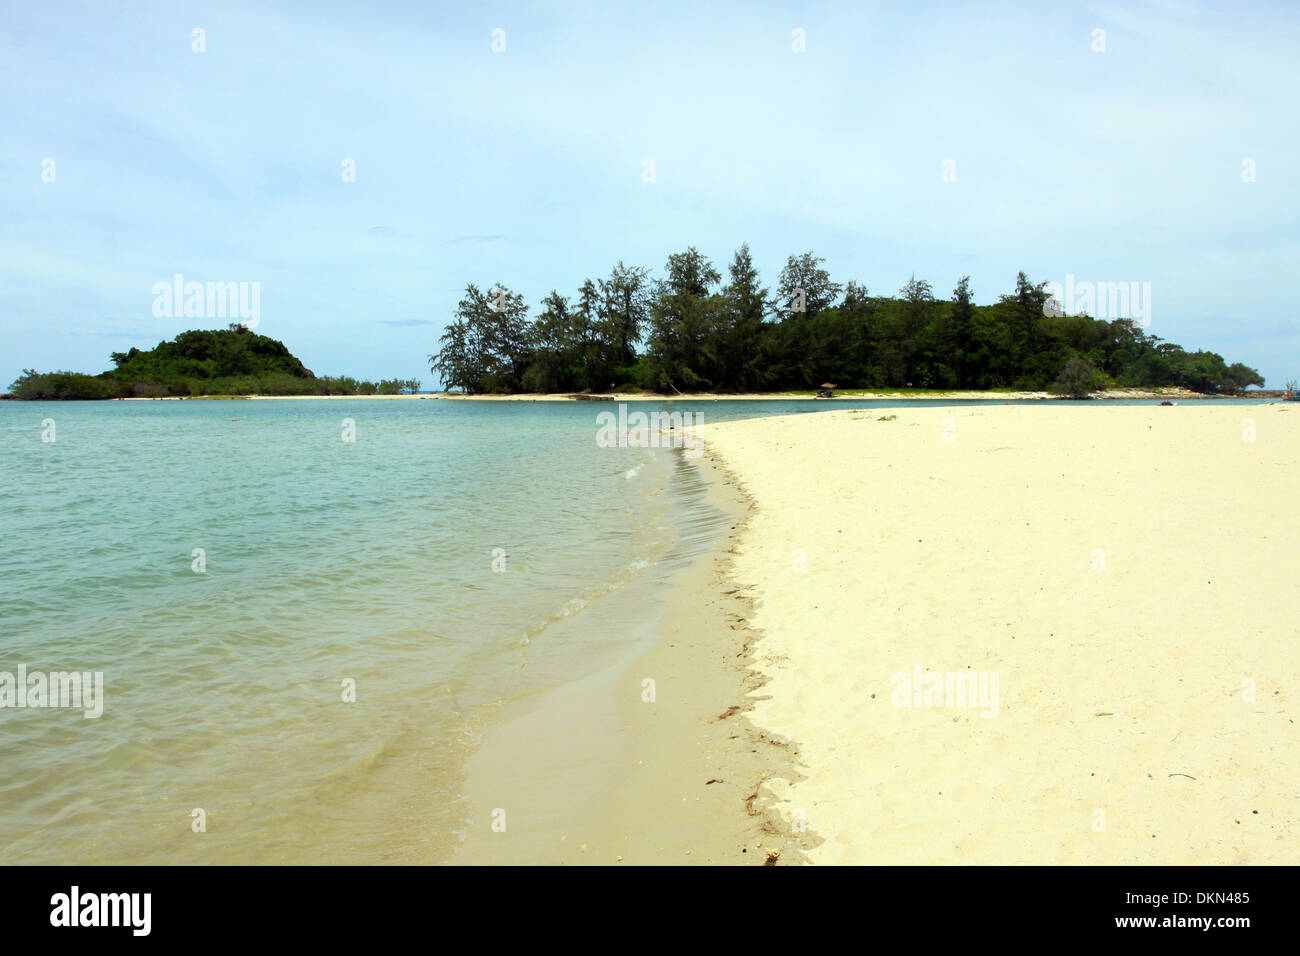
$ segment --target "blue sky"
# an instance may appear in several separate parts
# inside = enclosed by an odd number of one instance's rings
[[[227,324],[154,316],[152,286],[180,272],[188,281],[261,283],[260,332],[282,340],[317,373],[432,379],[426,362],[466,283],[505,283],[535,304],[552,287],[571,295],[585,277],[605,275],[617,259],[661,270],[667,255],[694,244],[721,266],[747,240],[769,287],[788,254],[815,250],[836,278],[892,295],[914,271],[944,297],[968,273],[979,302],[993,301],[1023,268],[1036,280],[1151,283],[1151,333],[1257,367],[1274,388],[1300,373],[1293,285],[1300,272],[1300,8],[1280,4],[750,3],[559,4],[51,2],[0,7],[0,387],[27,368],[103,371],[111,351],[150,346],[189,327]],[[356,160],[356,182],[343,182],[343,160]],[[193,52],[193,29],[204,29],[206,53]],[[493,29],[504,30],[505,52],[493,53]],[[944,159],[955,160],[955,182],[942,179]],[[43,160],[54,159],[54,182],[42,181]],[[1255,162],[1255,182],[1243,182],[1243,160]],[[793,51],[793,30],[803,30],[806,51]]]

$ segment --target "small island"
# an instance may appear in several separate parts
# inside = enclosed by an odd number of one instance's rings
[[[1048,282],[1035,283],[1021,270],[1011,290],[989,305],[976,305],[970,276],[960,276],[948,300],[937,298],[930,282],[911,276],[895,296],[872,295],[860,281],[835,282],[813,251],[789,256],[772,293],[763,285],[747,245],[739,247],[725,275],[695,247],[668,257],[663,278],[654,278],[648,268],[616,264],[607,278],[585,279],[573,299],[551,290],[533,320],[522,296],[499,283],[488,289],[469,284],[429,363],[446,388],[473,394],[653,392],[665,395],[809,392],[825,381],[848,391],[1048,391],[1069,398],[1086,398],[1101,390],[1173,388],[1209,395],[1234,395],[1265,382],[1256,370],[1209,351],[1190,352],[1145,331],[1150,317],[1149,296],[1125,283],[1085,284],[1092,297],[1063,302]],[[1112,318],[1092,318],[1089,309]]]
[[[347,376],[316,376],[278,340],[257,334],[239,323],[220,330],[189,330],[145,352],[137,348],[110,354],[115,368],[95,375],[64,371],[42,373],[28,368],[10,387],[8,398],[16,400],[82,400],[204,397],[394,395],[419,392],[419,380],[360,381]]]

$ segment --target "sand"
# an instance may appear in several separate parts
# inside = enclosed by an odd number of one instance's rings
[[[507,707],[468,767],[466,795],[474,823],[454,862],[584,864],[1267,864],[1300,862],[1295,811],[1300,759],[1288,695],[1300,676],[1300,595],[1292,570],[1300,526],[1293,500],[1300,447],[1300,405],[1108,407],[1076,406],[982,406],[831,411],[705,426],[702,469],[714,484],[712,502],[736,516],[715,551],[675,577],[654,639],[614,665]],[[494,807],[509,808],[508,832],[493,832],[487,822]],[[959,677],[973,677],[976,697],[955,699]],[[641,699],[646,677],[657,683],[654,703]]]
[[[732,472],[752,504],[728,573],[755,605],[752,667],[767,682],[735,694],[759,732],[790,743],[794,766],[762,782],[757,803],[771,806],[801,858],[820,864],[1294,864],[1300,861],[1300,753],[1292,694],[1300,680],[1300,507],[1300,409],[1298,405],[1126,407],[1079,406],[993,406],[845,411],[731,422],[702,428],[707,456]],[[918,675],[973,675],[987,691],[985,701],[955,700],[957,683],[926,699],[904,684]]]

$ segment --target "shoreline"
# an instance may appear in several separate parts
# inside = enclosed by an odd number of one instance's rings
[[[706,392],[678,394],[638,393],[543,394],[471,395],[440,393],[423,396],[386,396],[406,398],[419,397],[458,401],[549,402],[597,401],[602,402],[779,401],[939,401],[986,402],[1067,401],[1066,397],[1045,391],[1007,390],[867,390],[837,389],[833,399],[817,399],[813,393],[765,392],[731,394]],[[1096,392],[1084,401],[1178,400],[1197,401],[1254,400],[1262,402],[1282,400],[1283,392],[1255,395],[1214,395],[1172,387],[1168,388],[1111,389]]]
[[[696,459],[669,480],[702,482],[704,507],[718,510],[722,527],[711,532],[708,546],[667,578],[663,607],[652,625],[655,638],[623,662],[512,705],[488,734],[467,767],[466,798],[476,825],[448,862],[452,865],[533,864],[586,865],[774,865],[802,861],[801,846],[816,843],[812,833],[788,840],[760,790],[764,778],[795,776],[796,749],[748,722],[749,695],[763,683],[750,666],[748,651],[756,635],[746,629],[752,610],[745,595],[725,586],[731,554],[748,509],[732,477],[707,459]],[[484,824],[490,811],[508,808],[506,832],[492,833]],[[647,680],[653,681],[653,701],[647,701]]]
[[[416,400],[514,402],[602,402],[779,401],[938,401],[985,402],[1066,401],[1064,397],[1045,391],[997,390],[863,390],[837,389],[834,399],[817,399],[812,393],[764,392],[731,394],[702,392],[674,395],[642,392],[625,394],[613,392],[583,394],[567,393],[480,395],[453,393],[342,395],[238,395],[131,397],[99,400],[104,402],[322,400],[338,401],[357,400]],[[1202,402],[1251,400],[1263,403],[1285,400],[1281,390],[1267,390],[1261,394],[1223,395],[1200,393],[1174,387],[1161,388],[1110,389],[1097,392],[1083,402],[1167,400]]]

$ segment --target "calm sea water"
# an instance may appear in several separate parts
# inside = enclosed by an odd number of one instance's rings
[[[464,829],[463,767],[495,713],[509,701],[593,673],[654,636],[655,610],[643,596],[672,571],[709,549],[725,518],[703,504],[699,479],[678,451],[597,447],[596,415],[610,404],[307,400],[0,404],[0,672],[103,672],[104,715],[92,720],[73,708],[0,708],[0,855],[8,863],[436,862],[450,853]],[[705,421],[892,403],[678,402],[672,408],[702,412]],[[201,808],[207,832],[192,830]]]

